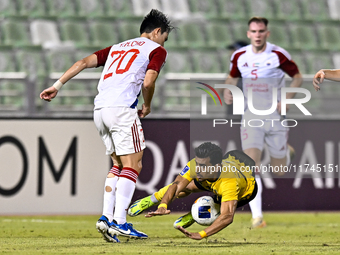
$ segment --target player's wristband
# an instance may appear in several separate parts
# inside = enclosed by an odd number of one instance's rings
[[[165,207],[163,208],[167,209],[167,204],[163,203],[162,203],[158,206],[158,208]]]
[[[61,80],[57,80],[53,85],[53,87],[57,89],[59,91],[64,84],[61,82],[59,81]]]
[[[200,236],[203,238],[207,237],[207,235],[205,231],[203,230],[199,232]]]

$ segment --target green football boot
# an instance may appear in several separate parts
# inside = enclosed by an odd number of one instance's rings
[[[136,201],[129,207],[128,211],[128,215],[132,217],[136,216],[140,214],[145,210],[153,206],[158,204],[160,202],[155,203],[151,201],[151,195],[149,196],[144,198]]]
[[[184,228],[188,228],[189,227],[194,223],[195,223],[195,221],[192,216],[191,212],[188,213],[180,217],[174,222],[173,226],[177,229],[178,226],[180,226]]]

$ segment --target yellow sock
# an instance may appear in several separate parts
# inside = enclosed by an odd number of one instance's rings
[[[155,198],[159,201],[161,201],[164,195],[168,189],[171,184],[172,186],[172,183],[162,188],[158,191],[154,193]]]

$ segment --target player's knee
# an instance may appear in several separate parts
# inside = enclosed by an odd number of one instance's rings
[[[112,173],[108,173],[107,178],[114,178],[116,176]]]
[[[105,186],[105,192],[112,192],[112,187],[110,186]]]

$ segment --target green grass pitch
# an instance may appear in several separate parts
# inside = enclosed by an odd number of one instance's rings
[[[339,233],[340,221],[340,213],[265,213],[267,227],[263,229],[250,229],[250,213],[237,212],[233,223],[228,227],[212,237],[199,241],[191,240],[172,227],[173,223],[180,214],[175,214],[147,219],[142,216],[127,219],[133,223],[135,228],[148,234],[149,238],[145,240],[136,240],[120,237],[121,243],[117,244],[105,242],[95,228],[95,224],[99,216],[0,216],[0,254],[135,254],[210,254],[214,255],[221,254],[340,254],[340,237]],[[188,229],[194,233],[205,228],[195,224]]]

